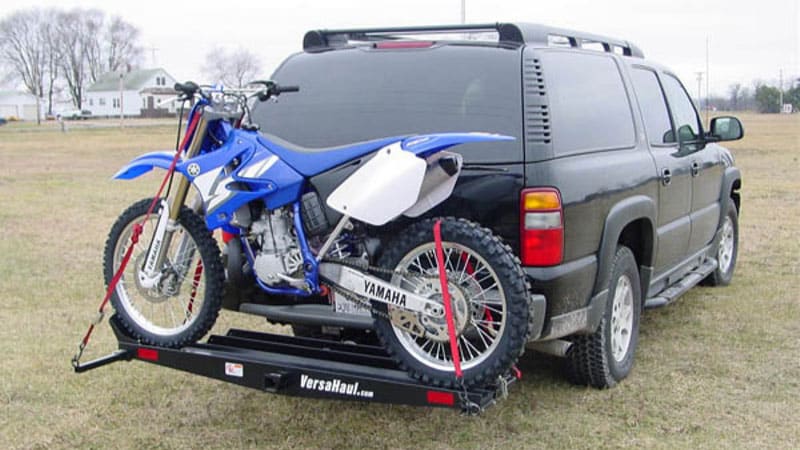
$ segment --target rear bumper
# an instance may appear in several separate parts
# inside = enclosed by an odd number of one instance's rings
[[[604,290],[591,298],[588,306],[566,313],[549,318],[544,325],[542,332],[538,338],[533,340],[544,341],[563,337],[575,334],[589,334],[595,331],[599,325],[606,307],[608,290]]]
[[[594,254],[567,263],[551,267],[524,267],[523,269],[531,282],[533,294],[546,297],[546,310],[540,334],[532,334],[532,340],[543,340],[554,339],[572,334],[591,333],[597,328],[605,307],[607,294],[605,290],[592,296],[597,272],[597,260]]]
[[[529,340],[538,340],[542,334],[544,328],[546,309],[546,299],[544,295],[538,294],[532,294],[530,297],[530,317],[533,317],[531,322],[532,328]]]

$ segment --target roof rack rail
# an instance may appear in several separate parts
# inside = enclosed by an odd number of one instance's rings
[[[405,36],[419,34],[477,33],[494,32],[498,33],[498,41],[519,44],[532,44],[549,45],[554,38],[563,38],[570,47],[580,48],[587,44],[600,44],[605,52],[619,52],[626,56],[644,58],[643,52],[631,42],[623,40],[577,31],[527,23],[489,23],[483,24],[426,26],[325,30],[314,30],[306,32],[303,42],[303,49],[307,50],[345,46],[351,41],[369,42],[387,40],[395,40]]]

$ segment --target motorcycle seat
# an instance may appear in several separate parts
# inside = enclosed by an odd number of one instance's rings
[[[328,148],[310,148],[297,145],[273,135],[261,134],[258,139],[260,143],[301,174],[307,177],[314,176],[350,161],[372,153],[392,143],[402,140],[406,137],[392,137],[384,138]]]

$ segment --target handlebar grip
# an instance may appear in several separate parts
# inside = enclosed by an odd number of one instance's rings
[[[173,86],[175,90],[184,94],[190,97],[194,95],[200,88],[197,84],[191,81],[188,81],[184,83],[177,83]]]
[[[279,93],[295,92],[299,92],[301,87],[297,86],[276,86],[276,93],[281,94]]]

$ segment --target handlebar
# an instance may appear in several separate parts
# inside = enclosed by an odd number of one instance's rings
[[[279,93],[295,92],[299,92],[301,87],[297,86],[280,86],[276,85],[276,91]]]
[[[195,83],[191,81],[188,81],[184,83],[177,83],[174,85],[174,89],[188,98],[191,98],[196,92],[200,91],[200,87]]]
[[[248,83],[250,85],[260,85],[262,86],[242,89],[226,89],[216,86],[199,85],[189,80],[183,83],[175,83],[174,88],[178,93],[176,97],[166,100],[159,101],[159,106],[174,101],[183,101],[190,100],[196,96],[200,98],[206,119],[215,120],[237,121],[250,114],[247,100],[254,97],[261,101],[265,101],[277,97],[283,93],[299,92],[301,87],[292,85],[288,86],[281,86],[270,80],[259,80]],[[225,101],[234,97],[236,101]]]
[[[251,96],[256,97],[261,101],[265,101],[273,97],[277,97],[283,93],[299,92],[301,87],[292,85],[288,86],[281,86],[270,80],[257,80],[247,83],[251,85],[262,85],[264,87]],[[188,99],[198,94],[208,99],[208,94],[204,92],[202,87],[191,81],[187,81],[183,83],[175,83],[174,88],[180,94],[178,98]]]
[[[270,80],[257,80],[247,83],[251,85],[262,85],[265,87],[254,95],[261,101],[265,101],[273,97],[276,97],[283,93],[294,92],[299,92],[300,90],[299,86],[281,86]]]

